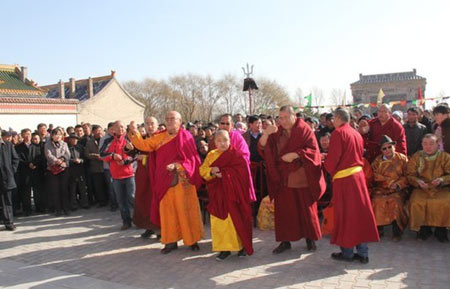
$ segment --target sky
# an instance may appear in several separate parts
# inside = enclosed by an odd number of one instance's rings
[[[450,22],[448,18],[450,11],[450,0],[345,1],[259,0],[196,1],[137,1],[129,0],[41,1],[0,1],[3,26],[0,41],[0,64],[17,64],[28,67],[28,76],[40,85],[50,84],[73,77],[77,79],[106,75],[115,70],[118,81],[141,80],[147,78],[166,79],[175,74],[192,73],[217,77],[229,73],[244,77],[241,67],[248,63],[254,65],[254,77],[272,78],[285,87],[293,98],[299,87],[306,95],[316,87],[323,90],[326,97],[334,89],[346,90],[350,96],[350,83],[357,81],[360,74],[374,74],[417,70],[417,74],[427,78],[426,98],[450,93]]]

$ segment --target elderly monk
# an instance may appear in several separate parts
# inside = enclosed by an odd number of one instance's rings
[[[334,211],[334,225],[332,233],[331,243],[336,244],[341,247],[341,252],[337,253],[332,253],[331,257],[336,260],[343,261],[350,261],[357,260],[365,264],[369,262],[367,242],[374,242],[379,241],[375,218],[373,212],[363,170],[364,161],[363,158],[363,140],[359,132],[358,132],[349,125],[350,117],[349,113],[343,109],[336,109],[334,124],[336,128],[331,135],[330,142],[330,147],[333,153],[329,153],[323,164],[332,177],[333,187],[333,196],[332,200]],[[353,253],[356,245],[357,254]]]
[[[371,199],[380,237],[384,234],[384,226],[392,224],[393,236],[392,238],[394,242],[400,241],[402,233],[406,226],[408,221],[408,217],[404,208],[404,204],[407,193],[408,182],[406,176],[407,157],[403,154],[396,152],[395,147],[396,142],[384,134],[380,143],[382,155],[379,155],[372,164],[374,179],[374,186],[371,190]]]
[[[360,127],[360,131],[363,132],[364,144],[366,151],[366,157],[369,162],[373,162],[376,157],[380,154],[380,148],[379,144],[383,135],[389,136],[394,141],[396,141],[396,151],[403,154],[407,155],[406,135],[402,124],[392,117],[392,113],[388,104],[381,104],[378,109],[378,116],[368,121],[369,130]],[[364,125],[366,123],[361,121],[360,126]]]
[[[219,130],[215,136],[215,144],[217,149],[209,152],[204,162],[200,168],[200,174],[207,182],[207,187],[209,195],[209,203],[208,208],[211,218],[211,234],[213,251],[218,251],[221,253],[215,258],[219,261],[224,260],[230,256],[232,251],[239,251],[237,256],[253,255],[252,238],[252,217],[251,202],[255,201],[250,194],[251,177],[248,162],[230,144],[230,138],[228,132],[224,130]]]
[[[161,242],[166,245],[160,252],[165,254],[177,249],[177,241],[182,239],[185,245],[190,246],[193,251],[200,250],[197,242],[203,238],[204,232],[196,190],[202,182],[198,169],[200,165],[200,161],[192,135],[181,127],[182,122],[181,115],[175,111],[169,111],[165,118],[166,130],[145,139],[140,135],[134,122],[130,123],[129,137],[135,147],[142,151],[155,152],[152,165],[154,168],[151,179],[153,182],[152,187],[154,199],[150,216],[153,224],[160,225],[161,229]]]
[[[259,140],[260,155],[265,159],[267,167],[267,176],[269,195],[274,200],[275,210],[275,232],[276,240],[281,242],[278,247],[273,250],[273,254],[279,254],[291,248],[290,242],[306,238],[307,250],[316,250],[315,240],[321,239],[321,234],[317,208],[317,201],[324,192],[326,186],[321,167],[321,156],[317,141],[313,131],[301,118],[297,118],[292,107],[288,105],[280,108],[279,118],[280,122],[280,127],[273,125],[268,126]]]
[[[135,175],[136,185],[136,191],[133,215],[133,222],[137,227],[145,229],[145,232],[141,234],[141,237],[145,239],[150,238],[151,236],[158,227],[153,224],[152,225],[150,216],[153,196],[151,174],[153,160],[155,152],[151,152],[149,153],[136,150],[131,143],[127,143],[127,149],[131,151],[130,153],[137,155],[137,167]],[[156,133],[158,133],[158,122],[156,118],[152,116],[148,116],[145,120],[144,124],[145,128],[145,136],[141,134],[144,139],[152,137]]]
[[[446,227],[450,227],[450,190],[448,186],[450,183],[450,155],[445,152],[438,150],[438,138],[432,134],[428,134],[423,137],[422,144],[423,150],[418,152],[411,157],[407,166],[407,174],[409,183],[415,188],[412,193],[409,206],[410,216],[410,229],[419,232],[417,236],[419,240],[426,240],[432,233],[430,227],[435,227],[435,237],[441,242],[449,242]]]

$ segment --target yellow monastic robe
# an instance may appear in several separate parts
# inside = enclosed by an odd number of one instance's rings
[[[383,159],[383,155],[379,155],[372,164],[372,166],[374,177],[374,186],[371,190],[371,199],[375,217],[378,226],[390,225],[394,220],[402,231],[407,226],[408,218],[404,206],[404,200],[406,196],[406,190],[408,186],[406,175],[407,157],[400,153],[395,153],[392,159]],[[399,188],[394,190],[390,187],[395,183]]]
[[[192,245],[200,240],[204,237],[204,231],[197,194],[195,186],[189,183],[182,166],[177,163],[178,179],[178,184],[173,187],[170,187],[160,202],[160,208],[159,208],[161,223],[161,243],[165,244],[177,242],[182,239],[184,244],[188,246]],[[135,135],[128,135],[132,143],[137,149],[147,152],[156,151],[161,147],[174,139],[176,135],[171,135],[166,131],[145,139],[138,133]],[[165,168],[155,168],[158,169],[167,169]]]
[[[450,155],[445,152],[438,151],[434,156],[427,156],[423,151],[419,151],[412,156],[407,165],[407,177],[410,184],[415,187],[410,199],[409,209],[410,211],[410,229],[417,232],[421,226],[450,227],[450,188],[447,186],[450,185]],[[423,180],[430,188],[426,190],[421,189],[418,184],[418,180]],[[431,182],[437,178],[441,178],[442,182],[438,187],[432,187]]]
[[[228,213],[227,219],[223,220],[212,215],[210,215],[211,230],[212,246],[212,251],[240,251],[242,248],[242,244],[240,239],[233,224],[232,219]],[[203,164],[201,165],[199,169],[201,177],[208,181],[216,176],[211,176],[211,165],[214,161],[218,159],[222,153],[221,151],[215,149],[210,151],[206,157]]]

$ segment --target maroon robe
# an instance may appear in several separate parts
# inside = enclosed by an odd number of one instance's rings
[[[291,131],[291,135],[287,137],[287,131],[280,126],[277,132],[269,136],[266,146],[263,149],[259,147],[261,156],[266,160],[268,188],[270,198],[275,200],[275,233],[277,241],[295,241],[304,237],[313,240],[317,240],[321,237],[321,233],[317,209],[317,201],[325,191],[326,185],[321,168],[321,155],[315,135],[311,128],[301,119],[298,117]],[[293,178],[303,166],[304,172],[301,181],[302,185],[295,185],[289,184],[290,178]],[[290,163],[284,162],[281,158],[284,154],[294,152],[298,154],[299,158]]]
[[[346,248],[351,248],[361,243],[374,242],[379,241],[378,233],[375,219],[365,178],[364,172],[362,171],[347,177],[336,179],[333,182],[333,195],[332,200],[334,211],[334,225],[332,233],[331,243]],[[338,128],[331,134],[330,143],[330,148],[332,153],[329,153],[324,163],[326,169],[333,177],[338,171],[356,166],[364,167],[363,152],[364,143],[360,134],[347,123]]]
[[[381,149],[379,144],[383,135],[387,135],[394,141],[396,141],[396,152],[403,153],[401,154],[407,155],[406,135],[402,124],[398,122],[395,118],[391,117],[383,126],[380,121],[377,117],[368,121],[370,129],[368,133],[364,137],[364,147],[366,150],[366,157],[371,164],[380,153],[381,155]]]
[[[142,161],[137,161],[137,169],[135,173],[135,177],[136,187],[134,208],[133,217],[133,222],[137,227],[149,230],[156,228],[151,222],[150,216],[151,212],[152,198],[153,200],[152,194],[150,174],[151,174],[150,167],[151,162],[150,158],[154,158],[154,152],[146,154],[147,159],[144,166]]]
[[[166,169],[167,165],[174,163],[179,163],[183,168],[187,178],[189,179],[189,183],[193,185],[198,189],[202,183],[202,180],[199,173],[200,160],[194,139],[188,131],[182,128],[180,128],[176,137],[160,147],[155,152],[155,157],[151,159],[150,166],[155,169],[150,169],[154,193],[154,202],[152,202],[151,211],[151,222],[156,225],[160,226],[160,219],[159,206],[160,202],[170,187],[174,177],[174,173],[170,172]]]
[[[229,213],[237,233],[241,240],[247,254],[253,255],[252,238],[252,213],[251,204],[252,200],[249,192],[251,189],[251,177],[248,163],[240,153],[230,146],[230,149],[220,155],[211,165],[211,167],[218,167],[222,175],[222,178],[214,178],[207,182],[207,186],[209,195],[209,201],[208,210],[210,214],[223,220],[227,218]]]

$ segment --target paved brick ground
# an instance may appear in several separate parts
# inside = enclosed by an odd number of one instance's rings
[[[400,243],[392,243],[389,233],[380,243],[370,245],[370,263],[366,265],[358,263],[342,263],[331,260],[329,255],[338,248],[329,245],[329,240],[325,238],[318,242],[318,250],[314,253],[307,252],[305,241],[295,242],[289,252],[276,256],[270,252],[276,245],[273,232],[254,231],[255,254],[251,257],[241,258],[234,256],[223,262],[215,261],[208,232],[199,252],[193,252],[182,246],[176,251],[168,255],[158,253],[162,247],[155,239],[143,240],[138,236],[143,230],[130,229],[124,232],[118,231],[121,223],[119,214],[99,209],[79,211],[69,217],[35,216],[17,219],[18,230],[14,232],[0,231],[0,288],[196,288],[383,288],[450,288],[450,244],[442,244],[431,238],[425,242],[415,241],[415,233],[407,232]]]

